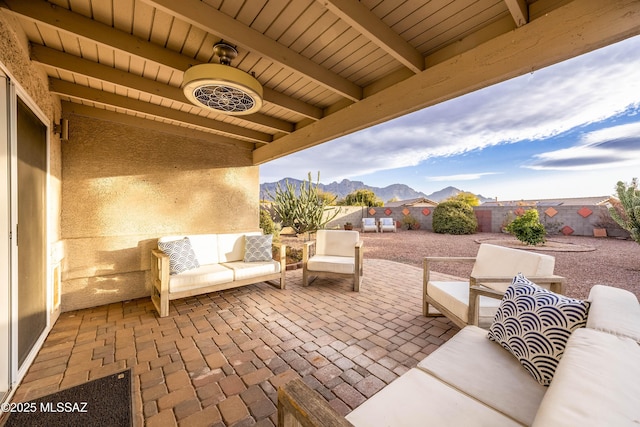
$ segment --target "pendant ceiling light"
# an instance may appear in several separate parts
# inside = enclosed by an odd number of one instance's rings
[[[254,77],[240,70],[230,66],[231,62],[238,54],[237,50],[232,46],[222,42],[214,45],[214,52],[220,59],[220,64],[202,64],[194,66],[185,71],[183,81],[183,90],[185,95],[193,104],[221,113],[232,115],[243,115],[255,113],[261,109],[263,92],[262,86]]]

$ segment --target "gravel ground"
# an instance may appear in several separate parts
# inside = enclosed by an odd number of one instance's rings
[[[579,236],[559,236],[549,236],[548,241],[554,246],[560,246],[559,250],[533,250],[554,256],[556,260],[555,274],[566,277],[566,296],[583,299],[587,297],[591,287],[596,284],[604,284],[629,290],[640,298],[640,245],[634,241],[611,238],[599,238]],[[518,243],[512,236],[498,233],[482,233],[460,236],[438,234],[424,230],[398,230],[398,233],[360,233],[364,243],[364,257],[374,259],[385,259],[420,267],[425,256],[476,256],[480,240],[509,240]],[[462,263],[438,264],[434,269],[439,272],[464,277],[469,275],[470,267]],[[563,248],[571,249],[575,247],[584,251],[563,250]],[[296,246],[295,242],[288,239],[288,244]]]

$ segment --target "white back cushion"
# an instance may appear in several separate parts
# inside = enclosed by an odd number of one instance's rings
[[[318,230],[316,237],[316,255],[324,255],[354,257],[355,255],[355,246],[359,239],[359,232],[357,231],[329,230]]]
[[[159,242],[166,242],[178,240],[188,237],[191,243],[192,248],[200,265],[213,264],[218,263],[217,240],[216,234],[202,234],[200,235],[175,235],[165,236],[158,239]]]
[[[551,256],[522,250],[509,248],[483,243],[479,248],[471,275],[475,277],[490,276],[499,276],[510,277],[520,273],[526,276],[544,276],[553,274],[555,263],[555,258]],[[509,283],[496,285],[495,289],[504,291],[508,288]]]
[[[244,259],[245,251],[245,235],[261,235],[260,230],[255,232],[236,233],[224,234],[218,234],[218,258],[221,263],[226,262],[241,261]]]
[[[640,343],[640,305],[635,295],[627,290],[601,285],[594,285],[590,291],[589,298],[591,305],[586,327],[603,331],[615,335],[628,337]]]

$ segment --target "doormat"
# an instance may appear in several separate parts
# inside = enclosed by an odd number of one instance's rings
[[[51,426],[80,427],[130,427],[132,423],[132,384],[131,369],[98,379],[45,396],[28,402],[11,403],[9,418],[6,422],[5,427],[40,427]]]

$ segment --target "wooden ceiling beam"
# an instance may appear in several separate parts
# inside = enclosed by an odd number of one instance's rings
[[[330,11],[366,37],[405,66],[415,73],[419,73],[425,69],[425,60],[421,53],[413,47],[394,31],[383,22],[365,6],[360,1],[354,0],[316,0]]]
[[[197,129],[180,126],[151,119],[147,117],[144,118],[104,109],[97,108],[68,101],[62,101],[62,109],[66,118],[70,115],[76,115],[110,121],[129,125],[154,131],[158,131],[175,135],[179,137],[184,137],[202,140],[210,143],[223,144],[228,144],[251,151],[255,146],[253,142],[244,141]]]
[[[354,101],[362,99],[362,88],[357,85],[281,44],[258,31],[246,26],[238,21],[200,0],[140,0],[158,9],[209,33],[214,34],[225,40],[241,46],[248,51],[259,53],[286,68],[302,75],[330,90]]]
[[[86,17],[44,1],[4,0],[0,4],[15,15],[24,17],[52,27],[60,31],[75,35],[98,44],[174,70],[181,73],[193,66],[202,63],[192,58],[170,50],[98,22]],[[316,120],[320,119],[323,115],[322,109],[279,93],[271,89],[264,88],[264,100],[294,113]]]
[[[529,17],[528,8],[526,0],[504,0],[515,23],[517,27],[521,27],[529,22]]]
[[[374,94],[357,103],[324,118],[253,152],[254,164],[261,164],[320,144],[348,134],[463,95],[477,90],[554,64],[640,34],[640,2],[636,0],[574,0],[510,32],[500,35],[469,50],[436,64],[422,72]]]
[[[75,84],[58,79],[50,79],[50,92],[57,94],[126,110],[196,126],[220,133],[232,137],[237,137],[254,142],[265,143],[270,143],[273,139],[271,135],[231,124],[218,121],[148,102],[142,101],[92,88]]]
[[[167,85],[139,76],[107,66],[53,49],[33,44],[31,51],[31,56],[34,61],[57,69],[71,72],[105,82],[168,99],[192,107],[196,108],[187,101],[181,89]],[[245,116],[239,116],[238,119],[269,128],[278,132],[291,133],[294,129],[293,124],[276,118],[257,113]],[[198,110],[206,111],[199,107]]]

